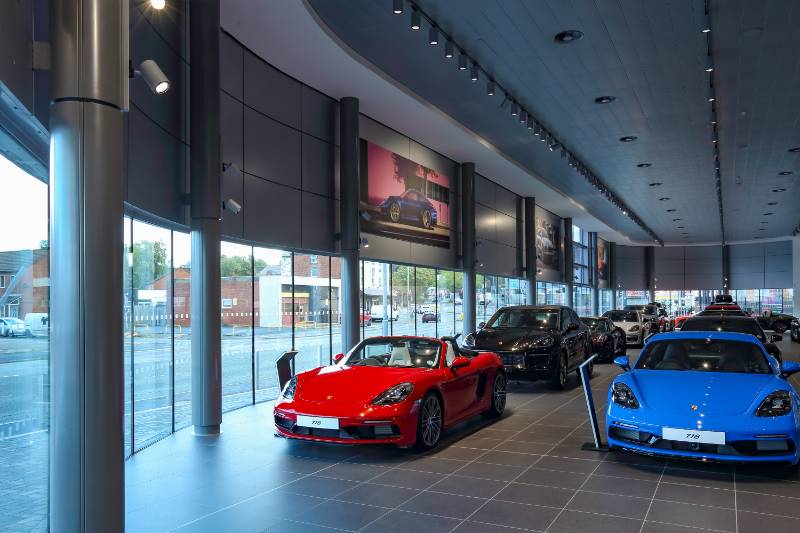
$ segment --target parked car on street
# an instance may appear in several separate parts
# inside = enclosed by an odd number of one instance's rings
[[[0,336],[5,337],[12,337],[23,336],[26,334],[25,325],[23,321],[17,318],[11,317],[0,317]]]
[[[439,322],[440,317],[440,313],[429,312],[425,312],[424,314],[423,312],[421,319],[422,323],[435,322]]]
[[[30,336],[37,337],[49,335],[49,317],[48,313],[27,313],[24,320],[25,328],[25,335]]]
[[[385,315],[389,321],[393,321],[397,320],[398,316],[398,311],[391,306],[386,306],[386,308],[381,304],[376,304],[371,306],[369,314],[371,315],[373,322],[382,322]]]

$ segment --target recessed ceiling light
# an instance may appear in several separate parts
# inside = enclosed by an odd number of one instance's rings
[[[778,205],[778,202],[774,201],[772,202],[768,202],[767,205],[772,206]]]
[[[674,209],[667,209],[666,212],[671,213],[671,212],[675,212],[677,210],[673,208]]]
[[[650,163],[640,163],[636,165],[636,166],[640,168],[648,168],[652,166],[652,164]]]
[[[581,39],[583,36],[583,32],[578,30],[567,30],[558,33],[554,37],[554,41],[558,43],[569,43]]]
[[[608,96],[601,96],[594,98],[594,102],[598,104],[605,104],[610,103],[616,100],[615,96],[606,95]]]
[[[672,221],[675,222],[683,220],[680,218],[673,218]]]
[[[767,229],[763,228],[759,228],[758,231],[764,231]]]
[[[632,142],[636,140],[637,140],[638,137],[634,136],[624,136],[619,139],[622,142]]]
[[[685,229],[685,226],[677,226],[677,229]]]
[[[768,221],[760,221],[760,225],[761,224],[765,225],[768,224]]]
[[[782,176],[791,175],[792,173],[792,171],[782,171],[778,173],[778,174]]]
[[[763,237],[759,236],[755,236],[752,238],[756,239],[760,239]]]
[[[788,151],[793,153],[797,153],[800,152],[800,146],[792,148],[791,147]]]
[[[788,189],[784,188],[777,188],[772,190],[773,193],[781,193],[786,191]]]
[[[762,214],[765,216],[770,216],[774,214],[773,212],[767,212]]]
[[[658,199],[661,201],[668,201],[672,199],[669,197],[662,197]]]
[[[661,182],[654,182],[649,184],[650,187],[657,187],[663,185],[663,183]]]

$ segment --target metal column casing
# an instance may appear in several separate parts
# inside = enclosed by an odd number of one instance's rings
[[[526,197],[524,200],[524,232],[525,254],[525,272],[529,287],[527,303],[534,306],[536,303],[537,286],[536,288],[537,277],[536,238],[536,221],[535,217],[536,205],[535,197]]]
[[[341,291],[342,321],[342,349],[347,352],[358,343],[360,336],[359,320],[361,315],[359,298],[360,290],[359,268],[360,222],[360,145],[359,122],[359,102],[357,98],[345,97],[340,100],[339,108],[340,120],[340,207],[341,265],[342,286]]]
[[[461,244],[464,275],[462,304],[463,314],[463,332],[465,336],[474,331],[476,322],[476,274],[475,270],[476,260],[475,200],[475,163],[461,163],[460,172],[461,176],[462,206],[462,240]]]
[[[574,254],[572,236],[572,217],[563,218],[564,230],[563,240],[564,274],[564,280],[566,284],[567,292],[567,306],[573,307],[574,267]]]

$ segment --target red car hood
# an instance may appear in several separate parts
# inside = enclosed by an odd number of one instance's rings
[[[419,377],[435,370],[420,368],[355,366],[328,366],[303,373],[298,376],[298,386],[296,398],[302,401],[351,404],[356,403],[363,404],[369,402],[390,387],[405,382],[415,382]]]

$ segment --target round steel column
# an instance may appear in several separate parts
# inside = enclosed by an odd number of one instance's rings
[[[461,163],[462,221],[462,259],[464,274],[462,303],[463,315],[463,334],[466,335],[475,331],[476,321],[476,254],[475,247],[476,241],[475,218],[475,163]]]

